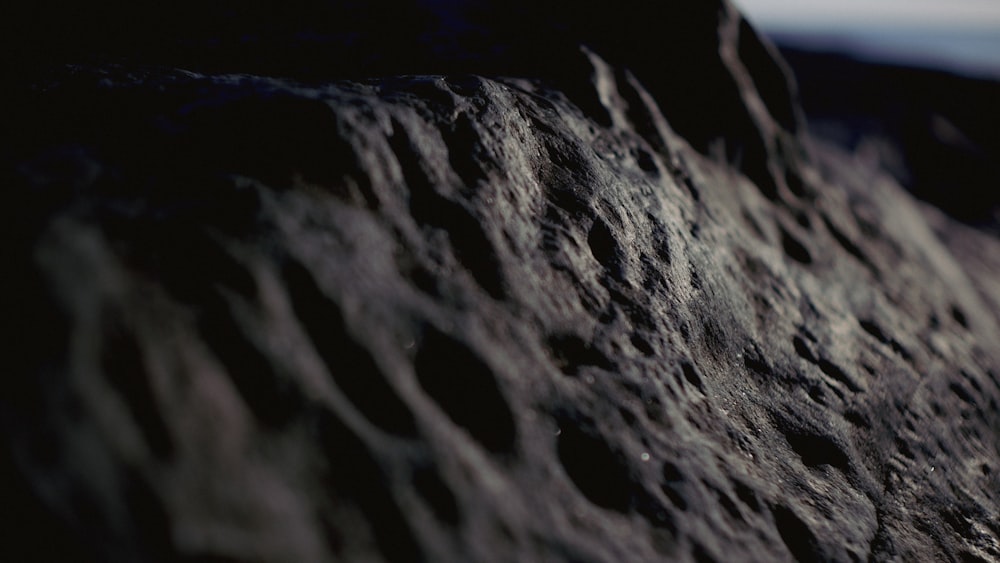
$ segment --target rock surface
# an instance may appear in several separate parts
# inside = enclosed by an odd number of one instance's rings
[[[690,33],[668,40],[691,48],[695,62],[675,77],[643,72],[650,53],[588,40],[586,23],[652,31],[657,26],[640,12],[603,15],[586,3],[552,51],[568,58],[560,71],[518,73],[525,56],[445,64],[445,74],[349,81],[218,73],[231,67],[176,70],[130,63],[59,65],[23,78],[0,148],[3,184],[17,205],[5,206],[3,249],[11,263],[3,296],[13,361],[1,397],[3,510],[34,533],[15,534],[0,546],[4,561],[469,561],[989,560],[999,558],[1000,242],[916,202],[890,179],[794,130],[796,111],[777,64],[762,51],[732,50],[751,33],[727,4],[703,21],[695,1],[676,4],[676,18],[659,24]],[[737,86],[699,117],[683,113],[724,79]]]

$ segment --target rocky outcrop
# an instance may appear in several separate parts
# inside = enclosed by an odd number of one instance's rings
[[[4,184],[18,205],[5,207],[3,248],[11,264],[4,305],[13,361],[0,401],[4,509],[36,533],[17,534],[1,546],[10,560],[176,561],[375,561],[935,560],[1000,558],[997,509],[1000,280],[1000,243],[921,206],[889,179],[795,131],[795,110],[776,64],[727,4],[720,13],[678,4],[664,36],[693,53],[682,74],[657,75],[642,45],[599,43],[598,24],[648,40],[657,23],[624,10],[605,16],[586,4],[568,19],[552,50],[568,61],[550,78],[474,57],[465,68],[457,53],[493,53],[500,40],[463,45],[440,74],[329,81],[120,64],[61,66],[26,78],[2,148]],[[734,86],[708,108],[697,97],[727,80]],[[444,3],[415,4],[455,26]]]

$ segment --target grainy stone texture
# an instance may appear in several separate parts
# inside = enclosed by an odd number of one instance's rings
[[[747,116],[733,131],[706,126],[701,134],[749,148],[737,156],[677,134],[659,106],[670,106],[669,89],[650,90],[593,44],[567,57],[584,86],[555,88],[543,79],[455,74],[324,82],[110,64],[62,66],[26,79],[2,144],[3,184],[13,202],[3,210],[9,265],[3,296],[12,359],[1,397],[3,512],[19,517],[28,532],[5,538],[0,553],[16,561],[475,561],[988,560],[1000,558],[998,406],[1000,387],[1000,242],[919,204],[885,176],[808,139],[766,108],[785,104],[766,72],[779,66],[728,50],[749,27],[698,25],[690,41],[720,40],[718,68],[739,87],[719,112]],[[680,88],[700,88],[701,73],[671,77]]]

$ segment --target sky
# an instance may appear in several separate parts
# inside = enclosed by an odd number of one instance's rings
[[[1000,0],[733,0],[756,27],[772,37],[780,36],[784,43],[822,50],[836,50],[874,61],[917,65],[1000,80]]]
[[[979,31],[995,31],[1000,35],[1000,0],[760,0],[733,0],[746,13],[751,21],[763,28],[780,28],[793,27],[800,28],[833,29],[847,27],[899,27]]]

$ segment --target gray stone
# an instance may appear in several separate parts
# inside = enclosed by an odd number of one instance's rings
[[[20,516],[27,530],[2,545],[10,560],[215,561],[471,561],[987,560],[1000,558],[998,412],[1000,385],[1000,242],[917,203],[888,177],[782,126],[749,63],[723,49],[724,70],[739,86],[738,102],[761,146],[737,159],[697,147],[674,131],[645,82],[587,47],[576,55],[593,90],[558,90],[542,79],[459,74],[319,82],[114,65],[62,67],[27,87],[16,123],[36,125],[3,139],[3,179],[17,206],[6,207],[4,246],[11,263],[4,303],[13,360],[0,401],[6,455],[0,462],[5,513]],[[675,78],[679,85],[699,84],[694,74]]]

